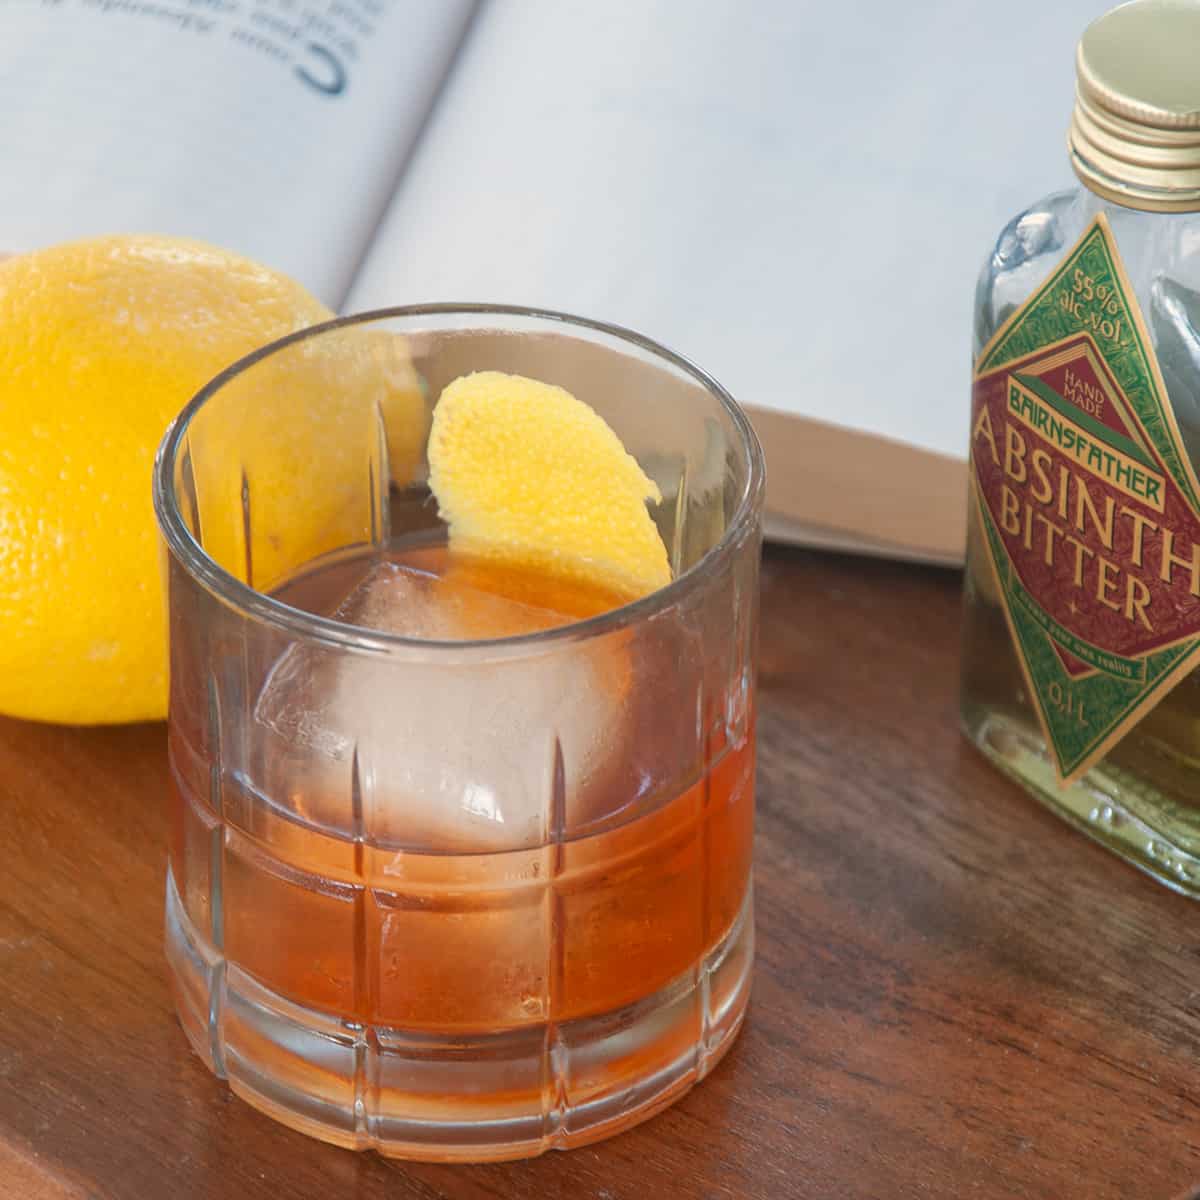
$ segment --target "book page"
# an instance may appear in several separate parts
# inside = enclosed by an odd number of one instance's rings
[[[0,229],[0,250],[19,251],[54,242],[107,232],[157,232],[198,237],[243,253],[295,276],[330,305],[339,304],[460,41],[472,9],[472,0],[126,0],[0,0]]]
[[[960,0],[867,0],[846,4],[726,0],[609,0],[604,4],[496,0],[483,9],[348,302],[351,309],[429,300],[487,300],[555,307],[630,326],[697,360],[744,404],[838,423],[961,460],[966,450],[973,291],[979,268],[1004,223],[1043,194],[1071,184],[1064,139],[1072,106],[1075,44],[1086,23],[1110,7],[1110,0],[1007,0],[1002,4],[965,4]]]

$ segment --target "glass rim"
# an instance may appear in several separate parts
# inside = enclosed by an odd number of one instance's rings
[[[717,380],[686,357],[641,334],[616,324],[537,307],[465,302],[442,302],[381,308],[346,315],[300,329],[268,343],[235,361],[203,386],[171,421],[157,449],[153,471],[153,502],[159,528],[167,548],[195,580],[219,600],[249,616],[307,640],[358,651],[385,653],[396,651],[518,651],[553,643],[588,639],[619,630],[669,608],[696,588],[738,545],[761,509],[765,485],[765,464],[761,445],[743,409]],[[646,351],[691,377],[718,400],[739,435],[748,463],[747,478],[733,515],[721,536],[693,565],[659,589],[592,617],[530,633],[506,637],[449,641],[415,638],[359,626],[297,608],[236,578],[205,551],[184,520],[173,481],[178,454],[193,419],[227,384],[258,363],[289,346],[351,326],[389,320],[440,316],[525,318],[606,335]]]

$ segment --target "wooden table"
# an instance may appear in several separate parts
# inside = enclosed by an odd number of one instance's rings
[[[1163,1198],[1200,1179],[1200,909],[1146,879],[1059,822],[994,773],[960,738],[955,724],[959,579],[956,573],[771,549],[764,568],[757,876],[759,952],[752,1008],[740,1042],[708,1081],[663,1116],[606,1144],[523,1163],[474,1167],[398,1166],[310,1141],[258,1115],[213,1079],[190,1052],[172,1014],[161,952],[165,763],[162,726],[83,731],[0,721],[0,1197],[30,1200],[73,1195],[154,1200],[158,1197],[387,1198],[912,1197]]]

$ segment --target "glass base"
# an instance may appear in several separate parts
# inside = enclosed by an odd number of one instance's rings
[[[964,733],[993,764],[1060,816],[1155,879],[1181,894],[1200,899],[1200,858],[1169,834],[1171,800],[1145,781],[1105,761],[1069,786],[1060,785],[1040,732],[1002,712],[967,705],[963,714]]]
[[[636,1125],[675,1101],[711,1070],[736,1037],[748,1002],[753,954],[752,894],[723,940],[686,976],[633,1005],[598,1016],[483,1034],[444,1034],[362,1025],[298,1005],[264,986],[221,955],[184,912],[172,874],[167,873],[166,946],[176,1005],[185,1034],[202,1060],[242,1098],[270,1116],[306,1134],[352,1149],[376,1149],[384,1155],[431,1161],[486,1161],[519,1158],[587,1144]]]

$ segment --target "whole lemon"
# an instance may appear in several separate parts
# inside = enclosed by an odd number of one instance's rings
[[[0,262],[0,713],[48,721],[92,724],[161,718],[167,704],[165,615],[150,487],[154,453],[168,423],[203,384],[238,358],[265,343],[333,315],[297,283],[246,258],[194,241],[152,236],[112,236],[60,245]]]

